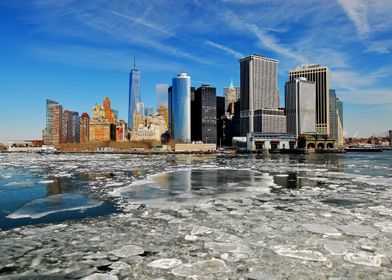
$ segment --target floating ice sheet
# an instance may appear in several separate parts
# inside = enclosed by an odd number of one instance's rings
[[[84,210],[96,207],[102,203],[83,196],[78,193],[67,193],[65,194],[59,194],[46,197],[34,200],[26,204],[21,208],[11,213],[7,217],[12,219],[27,218],[36,219],[55,213],[74,210]]]

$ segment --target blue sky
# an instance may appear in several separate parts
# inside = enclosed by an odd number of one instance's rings
[[[233,79],[235,84],[239,83],[239,58],[245,55],[256,53],[279,60],[279,87],[283,106],[284,84],[287,80],[289,70],[303,64],[321,64],[329,66],[331,88],[336,88],[338,96],[344,103],[344,122],[346,134],[352,136],[378,135],[392,128],[392,1],[386,0],[294,1],[273,0],[171,1],[156,0],[144,1],[111,0],[79,1],[68,0],[14,1],[3,0],[0,4],[0,29],[1,33],[0,56],[0,94],[1,98],[0,123],[0,140],[40,138],[42,129],[45,125],[45,98],[58,100],[67,109],[90,113],[93,105],[108,96],[112,101],[112,107],[120,111],[120,118],[126,119],[127,112],[129,71],[133,63],[133,55],[137,56],[137,66],[141,71],[142,98],[148,108],[156,106],[155,85],[161,83],[170,83],[173,76],[182,71],[192,76],[192,86],[208,83],[217,87],[218,94],[222,95],[223,88]]]

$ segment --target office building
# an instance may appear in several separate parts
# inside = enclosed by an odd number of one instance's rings
[[[63,135],[62,128],[63,130],[63,109],[61,105],[56,101],[51,100],[47,99],[46,102],[46,126],[44,134],[44,143],[47,145],[54,145],[62,143]]]
[[[129,90],[129,94],[128,115],[128,124],[130,129],[132,130],[133,128],[133,115],[136,110],[136,104],[140,102],[141,102],[141,94],[140,75],[140,71],[136,68],[135,61],[134,63],[134,67],[131,71],[130,73]]]
[[[192,125],[191,132],[191,137],[192,141],[201,141],[204,143],[217,143],[217,130],[216,95],[216,88],[210,86],[206,84],[204,84],[195,90],[193,99],[191,105],[191,121]]]
[[[136,105],[136,112],[138,112],[142,118],[143,116],[144,118],[145,113],[144,104],[143,102],[138,102]]]
[[[105,141],[116,141],[116,123],[111,123],[112,120],[116,121],[114,115],[110,106],[110,100],[106,97],[104,101],[104,106],[97,104],[93,107],[92,112],[92,118],[90,121],[89,131],[90,141],[96,142]]]
[[[220,146],[222,146],[224,132],[223,131],[224,127],[224,123],[223,119],[226,117],[225,110],[225,97],[221,96],[216,96],[216,114],[217,140],[216,144],[217,144]]]
[[[156,108],[164,107],[168,108],[168,91],[169,85],[167,84],[157,84],[156,87],[156,92],[157,104]]]
[[[127,139],[127,135],[128,127],[127,123],[123,120],[120,120],[116,122],[116,141],[126,141]]]
[[[330,89],[329,94],[330,92],[329,100],[330,104],[329,107],[330,113],[329,111],[330,121],[330,136],[334,138],[336,142],[335,143],[340,146],[344,144],[343,133],[343,103],[337,98],[335,89]]]
[[[169,120],[170,134],[172,139],[183,142],[189,142],[191,139],[191,77],[185,73],[181,73],[172,79],[172,85],[169,89]]]
[[[279,109],[279,94],[277,86],[278,61],[255,54],[240,59],[240,121],[240,136],[245,136],[249,133],[286,133],[286,119],[284,110]]]
[[[80,142],[81,144],[85,144],[90,141],[88,140],[90,139],[89,134],[90,118],[88,114],[87,113],[83,113],[80,118]]]
[[[234,85],[232,80],[229,87],[224,87],[223,91],[224,95],[224,102],[225,100],[224,109],[226,114],[231,116],[234,115],[234,103],[240,99],[240,87],[237,86],[236,88]]]
[[[301,66],[296,69],[289,72],[289,82],[296,78],[303,77],[310,81],[316,82],[316,129],[319,134],[329,135],[330,131],[330,127],[329,92],[329,70],[326,66],[316,65],[310,65],[308,66]]]
[[[153,116],[154,114],[154,109],[151,107],[147,107],[146,109],[145,107],[144,114],[146,116]]]
[[[389,141],[389,146],[392,147],[392,130],[390,130],[388,131]]]
[[[285,83],[285,101],[286,107],[287,129],[287,133],[291,134],[298,138],[300,134],[311,133],[315,133],[316,129],[316,91],[315,82],[309,81],[305,78],[297,78],[293,80]]]
[[[112,124],[114,124],[116,121],[116,116],[114,112],[111,107],[111,103],[109,98],[107,97],[106,96],[103,102],[103,106],[105,111],[105,118]]]

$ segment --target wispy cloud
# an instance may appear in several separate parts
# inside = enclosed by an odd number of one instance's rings
[[[214,42],[206,40],[205,43],[206,45],[211,46],[220,50],[222,50],[236,58],[241,58],[245,56],[241,53],[234,50],[230,48]]]
[[[370,28],[368,23],[367,14],[367,8],[366,1],[362,0],[338,0],[339,4],[340,4],[351,21],[352,21],[356,28],[359,36],[362,37],[367,37],[370,31]]]

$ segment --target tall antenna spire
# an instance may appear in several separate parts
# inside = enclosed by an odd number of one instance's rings
[[[136,59],[134,54],[134,68],[136,68]]]

